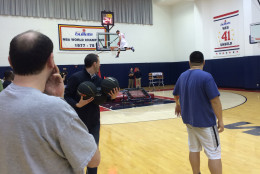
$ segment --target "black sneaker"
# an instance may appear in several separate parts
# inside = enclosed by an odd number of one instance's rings
[[[131,49],[134,53],[135,51],[134,47],[131,47]]]

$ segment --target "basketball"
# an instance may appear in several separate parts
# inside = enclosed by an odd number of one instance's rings
[[[95,97],[97,90],[95,84],[89,81],[84,81],[86,82],[82,82],[78,87],[77,92],[81,97],[82,95],[84,100],[88,99],[92,97]]]
[[[107,100],[107,94],[103,93],[103,92],[98,90],[94,98],[93,103],[97,104],[98,105],[104,104]]]
[[[116,79],[113,77],[108,77],[104,79],[103,79],[101,83],[101,88],[103,93],[104,92],[106,94],[110,93],[111,90],[113,90],[113,88],[117,88],[115,87],[119,88],[119,84],[117,80],[118,79]]]

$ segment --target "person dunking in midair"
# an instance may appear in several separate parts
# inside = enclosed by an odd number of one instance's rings
[[[116,32],[119,38],[118,47],[118,52],[116,56],[116,58],[118,58],[120,53],[120,50],[123,49],[128,50],[132,50],[133,52],[135,51],[134,47],[128,47],[128,44],[125,38],[125,35],[118,30]]]

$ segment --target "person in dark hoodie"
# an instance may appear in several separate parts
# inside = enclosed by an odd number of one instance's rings
[[[83,70],[73,74],[68,80],[67,87],[66,85],[65,91],[65,95],[64,97],[67,102],[75,109],[82,121],[84,122],[88,129],[90,134],[94,136],[97,145],[99,144],[100,124],[100,110],[99,105],[92,102],[95,99],[92,97],[86,100],[84,100],[82,96],[80,97],[77,93],[77,89],[79,85],[83,82],[88,81],[90,81],[94,83],[96,87],[100,87],[102,79],[97,75],[99,71],[100,66],[100,62],[99,57],[97,54],[88,54],[85,58],[84,62],[85,66]],[[111,98],[111,99],[115,99],[118,93],[119,93],[119,89],[118,88],[114,88],[109,94]],[[97,174],[97,168],[88,168],[87,170],[87,174]]]

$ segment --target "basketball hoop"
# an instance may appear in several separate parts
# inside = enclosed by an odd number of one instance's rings
[[[116,47],[112,46],[111,48],[110,46],[111,53],[114,57],[117,53],[118,47]]]

